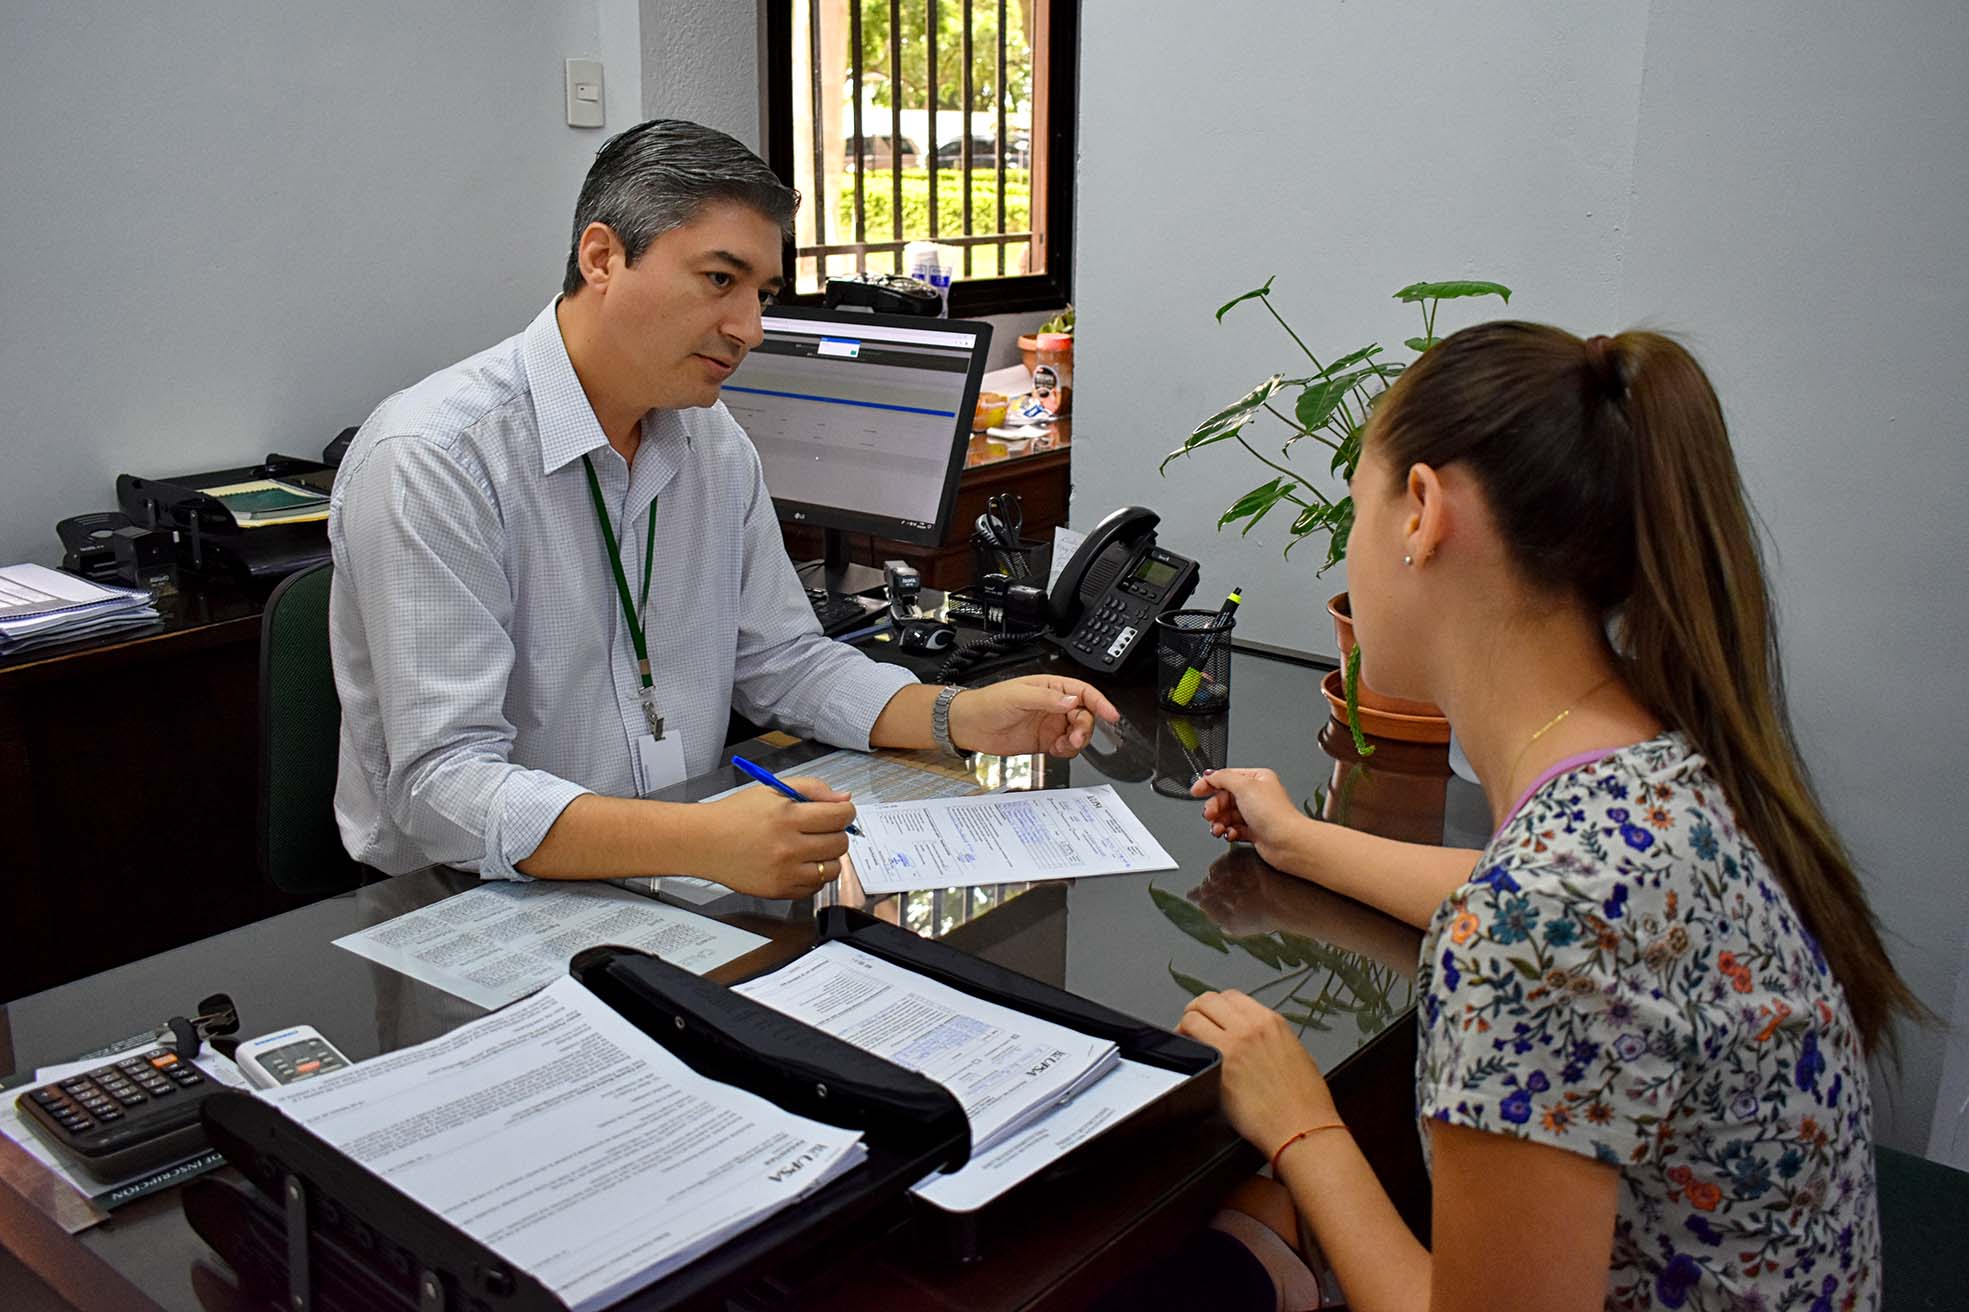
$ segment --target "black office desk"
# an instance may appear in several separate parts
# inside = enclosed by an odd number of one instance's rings
[[[1412,1114],[1412,976],[1419,936],[1404,926],[1267,870],[1245,849],[1228,849],[1202,826],[1196,803],[1180,795],[1181,747],[1144,687],[1119,690],[1128,727],[1074,763],[1020,758],[1002,765],[1042,786],[1112,782],[1182,866],[1172,873],[877,898],[869,910],[1136,1015],[1172,1024],[1189,995],[1182,978],[1250,989],[1306,1021],[1305,1035],[1370,1156],[1415,1213],[1418,1160]],[[215,989],[233,993],[249,1034],[311,1022],[357,1059],[434,1036],[481,1012],[332,946],[330,940],[473,885],[471,876],[433,870],[375,885],[24,999],[0,1009],[0,1064],[9,1070],[44,1065],[143,1028]],[[904,1234],[875,1237],[816,1289],[804,1290],[798,1306],[942,1308],[1076,1306],[1205,1217],[1225,1189],[1258,1162],[1218,1120],[1151,1155],[1113,1161],[1059,1183],[1057,1213],[1027,1218],[976,1267],[939,1266]],[[1413,831],[1418,823],[1448,828],[1451,842],[1479,844],[1485,813],[1474,788],[1450,779],[1442,752],[1383,746],[1368,776],[1348,782],[1355,759],[1343,733],[1327,732],[1317,670],[1240,652],[1233,666],[1233,706],[1226,720],[1192,722],[1205,750],[1227,733],[1230,761],[1274,766],[1295,794]],[[0,1178],[0,1235],[27,1266],[81,1307],[226,1307],[225,1287],[168,1194],[134,1203],[73,1238],[60,1234]],[[773,940],[719,975],[748,974],[796,952],[807,938],[810,909],[741,899],[710,907]],[[737,782],[727,772],[680,786],[684,795],[702,795]],[[1281,970],[1265,962],[1279,943],[1312,964]],[[777,767],[817,750],[803,743],[767,758]],[[1187,897],[1201,886],[1223,929]],[[199,861],[188,855],[169,874],[196,879]],[[0,1142],[0,1177],[15,1149]],[[860,902],[852,886],[827,895]],[[1276,925],[1292,939],[1259,937]]]

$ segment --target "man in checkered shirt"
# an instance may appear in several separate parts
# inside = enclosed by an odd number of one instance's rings
[[[690,873],[765,897],[804,897],[839,874],[853,802],[813,779],[794,782],[814,802],[801,805],[759,786],[707,805],[647,801],[644,795],[719,762],[729,709],[835,745],[1073,755],[1114,707],[1079,679],[1035,675],[961,693],[928,685],[823,636],[784,547],[754,447],[718,399],[720,385],[762,336],[761,310],[781,287],[781,249],[799,198],[736,140],[696,124],[658,119],[604,144],[580,192],[562,293],[522,333],[389,397],[365,423],[336,477],[329,528],[335,563],[330,636],[343,719],[336,813],[345,844],[356,859],[393,874],[440,862],[494,877],[593,878]]]

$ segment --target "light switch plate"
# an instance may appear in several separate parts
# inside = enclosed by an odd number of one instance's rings
[[[603,67],[599,60],[570,58],[565,60],[565,89],[566,121],[570,127],[597,128],[604,126],[603,83]]]

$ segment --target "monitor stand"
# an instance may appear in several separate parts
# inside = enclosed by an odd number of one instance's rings
[[[823,550],[821,580],[819,585],[831,593],[846,594],[850,592],[849,575],[851,564],[849,559],[846,534],[839,529],[829,528],[823,530]]]

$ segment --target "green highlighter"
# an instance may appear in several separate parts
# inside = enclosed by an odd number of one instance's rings
[[[1207,633],[1190,666],[1186,668],[1170,695],[1170,701],[1177,706],[1187,706],[1193,698],[1202,681],[1202,667],[1207,664],[1224,627],[1234,614],[1241,602],[1241,588],[1234,588],[1214,618],[1211,631]]]

